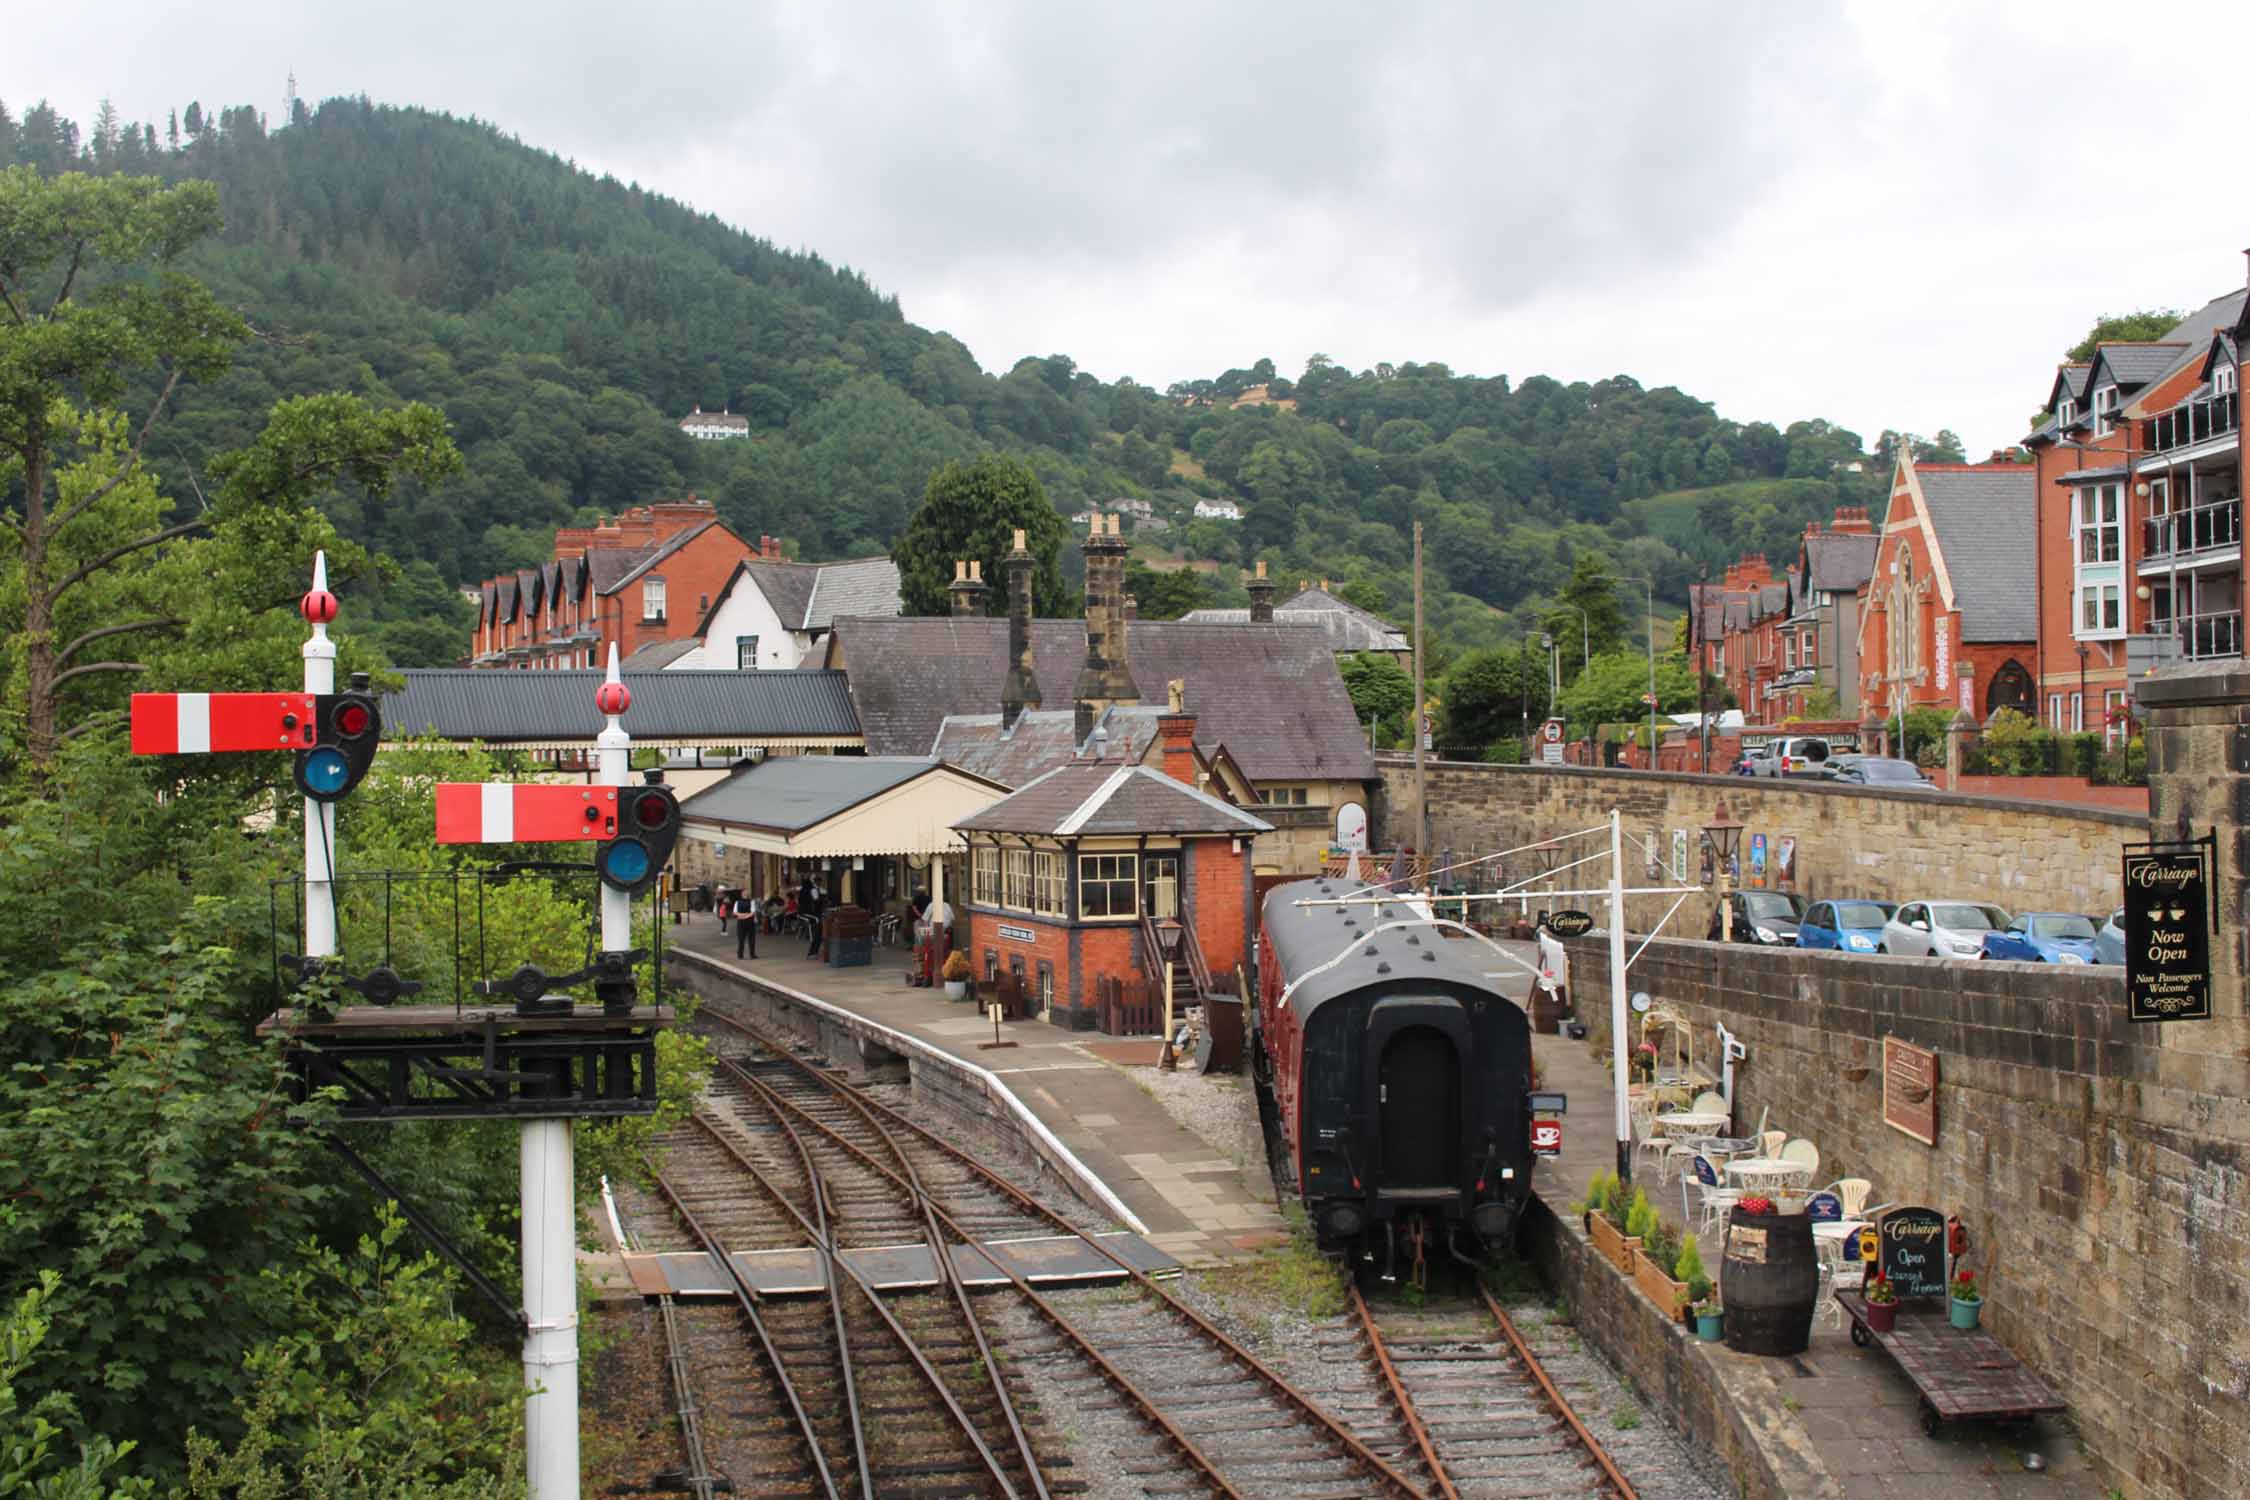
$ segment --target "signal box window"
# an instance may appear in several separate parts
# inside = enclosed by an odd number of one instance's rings
[[[1171,855],[1151,855],[1146,857],[1147,910],[1151,917],[1158,920],[1178,918],[1179,913],[1178,888],[1178,857]]]
[[[1079,860],[1080,909],[1082,917],[1089,919],[1131,917],[1138,915],[1136,894],[1137,856],[1130,854],[1081,855]]]

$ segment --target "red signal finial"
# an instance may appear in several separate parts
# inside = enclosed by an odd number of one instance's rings
[[[313,626],[324,626],[334,621],[339,609],[337,598],[327,589],[324,552],[316,552],[312,588],[300,600],[301,615]]]
[[[612,717],[621,715],[628,710],[631,700],[630,692],[621,681],[618,650],[613,641],[610,651],[605,682],[596,691],[596,705],[599,712]]]

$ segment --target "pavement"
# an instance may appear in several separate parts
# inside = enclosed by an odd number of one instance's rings
[[[2021,1497],[2100,1497],[2105,1493],[2070,1426],[2053,1418],[2041,1418],[2020,1448],[2001,1440],[1995,1429],[1972,1425],[1947,1429],[1938,1441],[1925,1438],[1917,1424],[1918,1394],[1886,1353],[1854,1347],[1844,1327],[1816,1318],[1809,1348],[1801,1355],[1777,1359],[1733,1353],[1722,1344],[1702,1344],[1737,1409],[1767,1412],[1778,1398],[1780,1438],[1797,1452],[1814,1454],[1844,1500],[1943,1496],[1945,1500],[2017,1500]],[[1566,1091],[1570,1098],[1562,1156],[1542,1165],[1534,1185],[1558,1216],[1567,1217],[1597,1167],[1615,1168],[1614,1095],[1608,1063],[1593,1060],[1585,1043],[1546,1035],[1535,1039],[1534,1054],[1546,1088]],[[1678,1181],[1660,1186],[1645,1155],[1636,1165],[1636,1179],[1666,1218],[1682,1218]],[[1722,1229],[1698,1237],[1704,1264],[1715,1272],[1723,1257]],[[2047,1463],[2043,1473],[2023,1468],[2024,1451],[2037,1451]],[[1824,1178],[1854,1175],[1844,1167],[1823,1160]]]
[[[1268,1174],[1238,1170],[1222,1151],[1180,1124],[1136,1077],[1144,1068],[1098,1054],[1134,1055],[1098,1033],[1073,1033],[1036,1019],[998,1025],[997,1039],[1014,1045],[994,1049],[995,1025],[962,1002],[948,1002],[940,989],[907,986],[908,951],[878,945],[872,965],[838,969],[804,958],[804,940],[762,933],[758,959],[736,958],[734,934],[721,935],[712,919],[696,913],[666,932],[666,945],[690,949],[754,979],[809,995],[910,1035],[995,1075],[1147,1226],[1146,1240],[1188,1266],[1210,1266],[1284,1243],[1287,1233]],[[1208,1086],[1241,1095],[1239,1085],[1212,1083]]]

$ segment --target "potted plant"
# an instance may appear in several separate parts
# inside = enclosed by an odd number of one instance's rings
[[[1632,1271],[1632,1258],[1638,1244],[1637,1239],[1628,1235],[1629,1205],[1622,1202],[1622,1186],[1613,1172],[1598,1175],[1590,1196],[1598,1190],[1599,1203],[1590,1203],[1588,1230],[1598,1250],[1623,1274],[1629,1276]]]
[[[1681,1320],[1690,1300],[1688,1284],[1675,1273],[1681,1237],[1674,1227],[1659,1223],[1652,1207],[1647,1214],[1634,1256],[1632,1275],[1637,1286],[1669,1319]]]
[[[1949,1283],[1949,1313],[1952,1326],[1965,1330],[1973,1330],[1979,1327],[1982,1295],[1973,1270],[1964,1267],[1957,1270]]]
[[[1868,1326],[1875,1332],[1888,1333],[1894,1331],[1897,1312],[1897,1288],[1884,1273],[1877,1269],[1866,1281],[1864,1295]]]
[[[1687,1300],[1690,1306],[1710,1301],[1715,1304],[1714,1289],[1705,1269],[1697,1239],[1683,1228],[1681,1245],[1673,1269],[1674,1277],[1686,1287]]]
[[[946,959],[942,972],[946,997],[950,1000],[966,999],[971,971],[969,960],[964,951],[954,950]]]
[[[1696,1300],[1692,1307],[1693,1320],[1697,1336],[1700,1340],[1716,1342],[1723,1338],[1723,1306],[1715,1295]]]

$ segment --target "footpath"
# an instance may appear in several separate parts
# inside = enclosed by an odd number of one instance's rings
[[[750,981],[851,1011],[992,1074],[1146,1226],[1145,1239],[1187,1266],[1207,1266],[1284,1243],[1287,1234],[1268,1174],[1256,1163],[1246,1171],[1180,1123],[1136,1076],[1145,1069],[1116,1059],[1153,1056],[1153,1046],[1067,1031],[1038,1020],[1000,1024],[998,1038],[1016,1045],[987,1051],[978,1046],[994,1040],[994,1023],[963,1003],[946,1001],[941,990],[906,985],[907,951],[878,945],[868,967],[832,968],[804,957],[804,939],[761,933],[758,959],[737,958],[732,930],[723,936],[709,916],[695,915],[665,931],[666,948],[683,948]],[[1230,1088],[1247,1100],[1247,1080],[1203,1084],[1214,1090]]]

